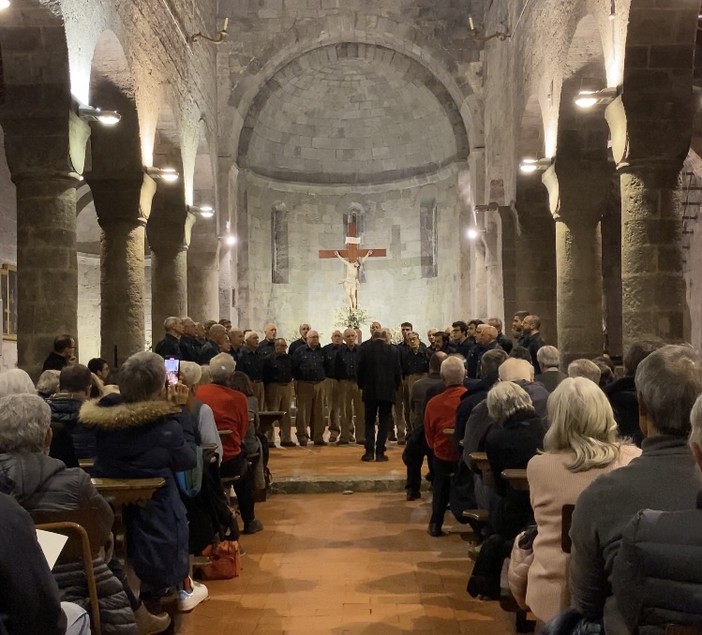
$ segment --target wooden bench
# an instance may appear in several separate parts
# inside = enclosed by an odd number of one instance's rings
[[[506,469],[501,472],[501,477],[506,480],[511,488],[516,491],[529,491],[529,485],[527,477],[527,469]]]
[[[156,477],[152,478],[117,479],[111,478],[92,478],[91,481],[98,491],[108,500],[120,508],[130,504],[135,504],[144,505],[149,502],[155,492],[165,485],[165,479],[161,477]]]
[[[37,528],[67,536],[68,540],[59,557],[58,562],[63,563],[81,561],[87,583],[88,595],[90,603],[91,631],[92,635],[101,635],[100,609],[95,574],[93,567],[93,560],[99,556],[101,547],[98,527],[95,521],[96,509],[83,509],[79,510],[43,511],[34,511],[31,515]]]

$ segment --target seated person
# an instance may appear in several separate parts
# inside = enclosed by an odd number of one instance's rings
[[[249,425],[249,409],[247,397],[241,392],[233,389],[233,378],[237,364],[229,353],[219,353],[210,360],[209,368],[211,383],[199,387],[196,395],[198,399],[212,408],[218,430],[228,430],[232,433],[222,438],[223,458],[220,468],[220,473],[223,478],[237,476],[241,477],[234,484],[240,512],[244,523],[244,533],[253,534],[263,529],[262,523],[255,518],[253,491],[253,475],[249,467],[243,447],[243,443],[247,436]]]
[[[560,370],[560,352],[556,347],[548,345],[540,347],[537,353],[537,359],[541,372],[535,376],[534,381],[541,383],[551,393],[555,390],[559,383],[568,376]]]
[[[89,396],[92,386],[92,374],[88,368],[80,364],[65,366],[59,376],[59,391],[48,398],[47,402],[51,410],[52,428],[53,436],[49,455],[60,460],[68,467],[78,467],[78,459],[95,458],[95,433],[93,429],[84,427],[78,420],[79,410]]]
[[[0,398],[13,394],[37,394],[35,386],[30,377],[24,370],[17,368],[12,368],[0,373]]]
[[[572,606],[591,622],[604,622],[605,631],[615,633],[624,627],[611,588],[612,568],[624,529],[639,510],[648,508],[665,511],[691,510],[695,508],[699,481],[695,463],[688,446],[691,410],[696,398],[702,391],[702,366],[698,354],[688,345],[669,345],[656,350],[639,364],[635,378],[638,395],[640,426],[645,436],[642,446],[642,454],[627,465],[598,478],[580,495],[576,503],[571,529],[572,548],[569,573]]]
[[[4,529],[0,533],[0,581],[5,592],[0,600],[0,632],[12,635],[40,634],[46,635],[90,635],[90,621],[86,611],[74,603],[60,602],[59,590],[37,540],[36,530],[30,515],[10,496],[0,492],[0,515]]]
[[[217,429],[213,413],[211,408],[197,399],[196,394],[197,390],[202,384],[202,368],[197,363],[188,361],[180,361],[180,380],[189,388],[188,399],[186,408],[196,419],[201,444],[215,445],[220,464],[222,459],[222,441]]]
[[[603,392],[591,381],[584,378],[566,378],[557,387],[548,401],[550,427],[544,438],[544,453],[535,455],[529,462],[527,468],[531,504],[538,530],[533,546],[533,561],[528,571],[528,581],[526,589],[526,603],[540,621],[546,622],[570,604],[566,578],[569,556],[561,550],[562,505],[574,505],[580,493],[597,477],[627,464],[641,452],[637,447],[620,440],[609,402]]]
[[[99,477],[124,478],[143,478],[162,477],[166,484],[155,491],[150,501],[144,506],[130,505],[124,511],[128,559],[141,583],[142,594],[158,599],[176,588],[181,589],[181,604],[193,608],[196,603],[207,598],[207,588],[195,583],[191,594],[181,588],[189,572],[188,537],[188,522],[174,472],[192,469],[196,464],[193,420],[184,409],[188,395],[188,388],[181,383],[167,387],[164,360],[155,353],[147,351],[134,354],[125,361],[119,372],[119,394],[110,394],[95,402],[86,402],[80,412],[80,423],[95,428],[97,453],[93,474]]]
[[[60,370],[44,370],[39,377],[36,387],[36,393],[43,398],[47,399],[59,390],[59,386]]]
[[[514,490],[500,474],[507,469],[525,469],[530,460],[543,445],[545,426],[536,413],[531,399],[526,391],[515,383],[508,381],[504,381],[497,384],[491,389],[486,400],[489,415],[495,425],[489,430],[485,440],[485,450],[492,474],[494,489],[497,496],[491,503],[490,518],[492,529],[506,539],[512,539],[528,524],[533,522],[533,515],[530,504],[528,492]]]
[[[582,377],[590,380],[599,386],[599,384],[601,377],[601,369],[592,361],[584,358],[573,360],[568,366],[568,376],[572,378],[578,377]]]
[[[639,512],[624,529],[620,548],[614,561],[612,576],[612,590],[629,632],[663,635],[668,624],[700,624],[702,620],[702,570],[699,565],[699,555],[702,544],[702,493],[698,492],[696,508],[685,511],[663,512],[648,509]],[[697,398],[690,417],[692,430],[689,444],[698,470],[702,469],[702,397]]]
[[[81,468],[68,468],[60,461],[47,455],[52,436],[50,425],[51,411],[45,401],[36,395],[21,394],[0,398],[0,477],[4,484],[3,491],[15,497],[28,512],[53,511],[93,510],[93,516],[97,525],[100,544],[105,545],[110,541],[114,515],[109,505],[92,484],[89,475]],[[99,579],[98,590],[103,618],[103,633],[115,633],[118,626],[134,624],[133,610],[138,609],[138,603],[131,607],[122,582],[113,576],[102,559],[95,563],[96,575]],[[78,566],[74,563],[58,564],[55,570],[63,598],[85,605],[89,604],[87,596],[76,597],[76,589],[87,593],[82,565]]]

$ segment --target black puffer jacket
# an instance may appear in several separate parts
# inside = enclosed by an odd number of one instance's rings
[[[0,481],[5,489],[29,512],[92,509],[99,524],[99,538],[102,544],[106,543],[112,528],[114,517],[110,506],[94,487],[87,473],[79,468],[67,468],[61,461],[40,453],[0,454]],[[102,559],[95,559],[94,567],[98,583],[98,593],[102,623],[102,632],[108,635],[136,635],[135,618],[121,583],[110,571]],[[88,592],[82,564],[76,563],[58,564],[53,571],[63,601],[73,601],[88,609]]]
[[[50,451],[51,456],[64,462],[67,467],[78,467],[78,459],[94,458],[96,454],[95,439],[95,431],[82,425],[78,420],[78,414],[84,400],[76,397],[71,394],[58,393],[48,398],[47,402],[51,409],[52,415],[51,425],[53,433]]]
[[[702,569],[699,565],[702,548],[702,491],[697,497],[697,509],[677,512],[665,512],[644,510],[636,514],[625,530],[619,550],[614,562],[612,585],[618,608],[631,632],[640,635],[664,635],[667,624],[698,624],[702,622]]]

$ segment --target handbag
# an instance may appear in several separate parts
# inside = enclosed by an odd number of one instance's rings
[[[198,577],[204,580],[212,580],[231,579],[240,575],[241,567],[241,555],[239,545],[237,540],[223,540],[214,545],[209,545],[202,551],[201,555],[210,558],[210,562],[206,565],[200,567]]]
[[[533,549],[533,543],[537,533],[537,526],[530,526],[519,534],[516,538],[513,545],[509,561],[508,579],[508,583],[511,594],[522,609],[527,609],[526,598],[528,576],[528,572],[534,558]]]

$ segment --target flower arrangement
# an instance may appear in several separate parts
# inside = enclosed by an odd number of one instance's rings
[[[338,327],[343,327],[347,328],[358,329],[369,321],[369,315],[367,311],[361,308],[354,309],[345,305],[337,309],[334,316],[335,321],[334,325]]]

